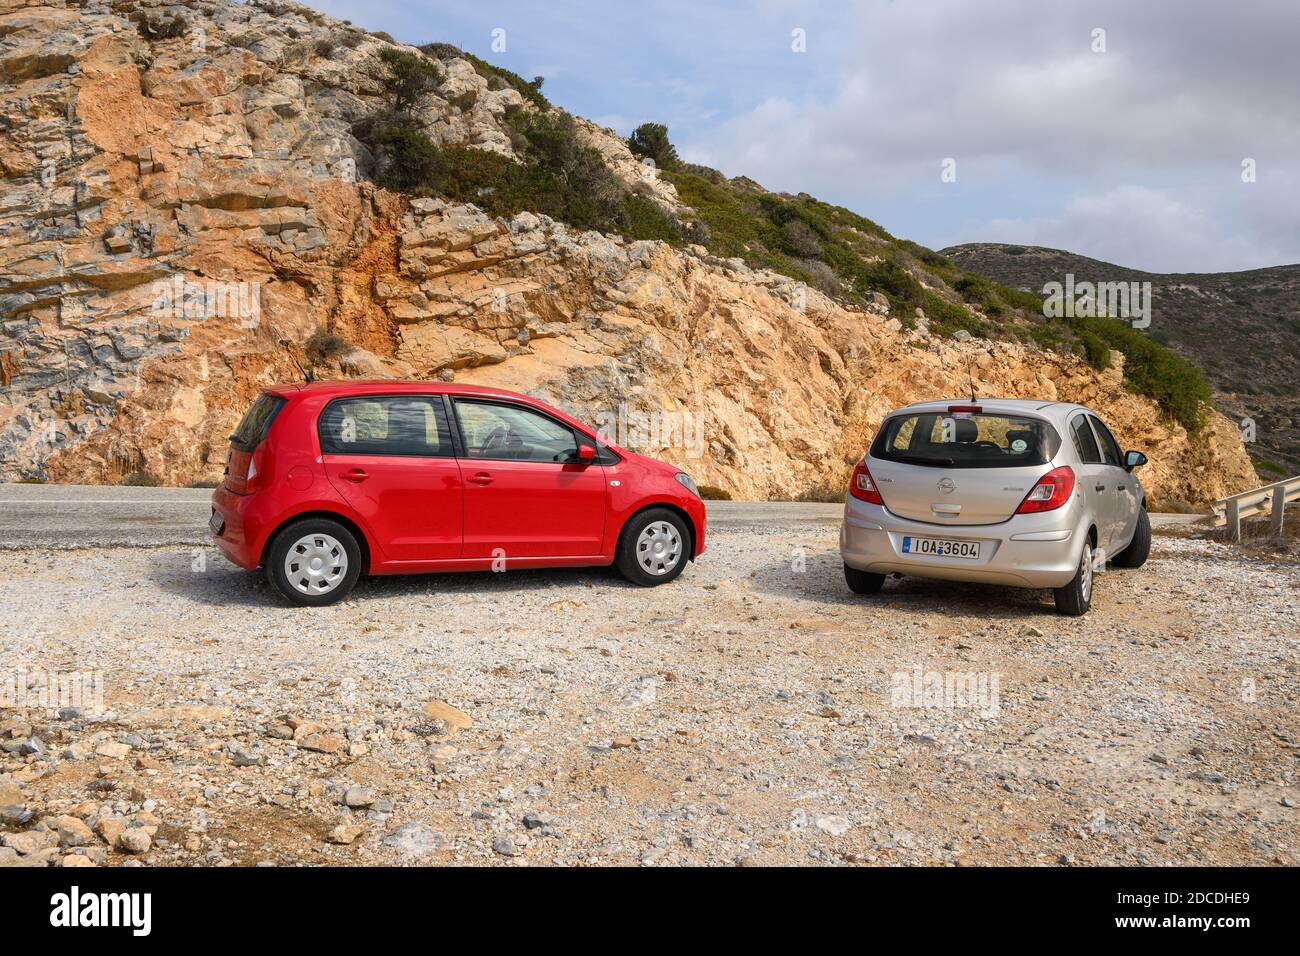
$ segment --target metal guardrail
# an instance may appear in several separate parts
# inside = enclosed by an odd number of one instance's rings
[[[1270,511],[1273,534],[1282,534],[1285,506],[1289,503],[1300,501],[1300,475],[1214,501],[1212,508],[1215,527],[1227,526],[1231,540],[1241,541],[1241,519]]]

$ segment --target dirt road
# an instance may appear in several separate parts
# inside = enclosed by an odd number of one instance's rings
[[[473,864],[1164,864],[1297,863],[1297,595],[1300,567],[1202,540],[1160,536],[1145,569],[1104,573],[1087,618],[1056,617],[1048,594],[910,580],[890,582],[878,598],[855,598],[842,586],[833,525],[719,530],[706,556],[669,587],[642,591],[605,572],[554,571],[365,580],[345,604],[309,612],[281,605],[255,577],[202,550],[159,548],[0,551],[0,675],[21,674],[34,694],[47,672],[101,672],[105,712],[0,711],[0,864],[468,863]]]

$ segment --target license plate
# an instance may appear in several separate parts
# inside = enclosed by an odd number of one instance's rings
[[[215,535],[219,536],[224,529],[224,520],[219,513],[213,511],[209,521],[209,525],[211,532]]]
[[[909,554],[977,560],[980,554],[980,543],[973,541],[903,536],[902,553]]]

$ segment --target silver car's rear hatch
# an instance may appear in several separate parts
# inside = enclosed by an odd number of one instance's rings
[[[1045,470],[1043,466],[1011,468],[946,468],[868,458],[867,464],[886,508],[896,515],[913,520],[953,526],[1000,523],[1011,517]]]
[[[866,460],[886,508],[898,516],[919,521],[952,526],[999,523],[1010,518],[1047,469],[1062,440],[1050,422],[1036,416],[971,404],[924,407],[895,414],[883,423]]]

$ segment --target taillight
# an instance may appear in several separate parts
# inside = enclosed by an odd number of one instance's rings
[[[1075,474],[1069,466],[1062,466],[1049,472],[1039,479],[1035,486],[1023,500],[1016,513],[1020,514],[1044,512],[1054,510],[1062,506],[1069,500],[1075,485]]]
[[[861,461],[855,467],[851,477],[849,492],[854,498],[871,503],[883,506],[883,501],[866,466],[865,461]]]
[[[267,464],[264,451],[265,443],[250,453],[233,448],[227,466],[227,476],[231,490],[238,494],[250,494],[259,487],[261,474],[266,470]]]

